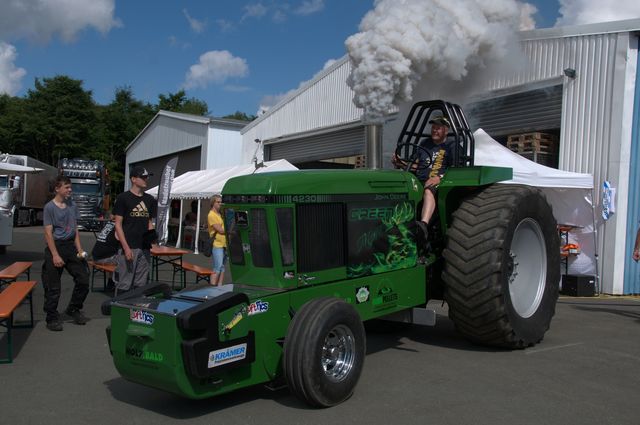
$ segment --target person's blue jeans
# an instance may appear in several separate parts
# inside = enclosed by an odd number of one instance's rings
[[[213,271],[219,274],[225,271],[226,249],[224,248],[213,247],[212,250]]]

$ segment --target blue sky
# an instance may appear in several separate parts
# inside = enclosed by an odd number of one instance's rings
[[[265,0],[163,0],[63,0],[0,0],[0,91],[23,97],[35,79],[63,74],[84,81],[84,88],[92,91],[96,102],[103,104],[111,102],[116,87],[130,86],[137,98],[156,104],[158,94],[173,93],[185,87],[188,96],[206,101],[212,116],[221,116],[238,111],[255,114],[261,105],[272,105],[278,98],[311,78],[331,60],[340,58],[346,53],[344,42],[347,37],[357,32],[360,21],[374,5],[373,0],[290,0],[285,2]],[[537,28],[553,26],[560,15],[560,3],[554,0],[528,1],[538,9],[534,17]],[[588,3],[593,0],[562,0],[566,3]],[[44,10],[35,4],[47,5]]]

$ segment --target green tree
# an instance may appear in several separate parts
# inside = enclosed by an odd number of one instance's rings
[[[26,137],[24,131],[24,120],[26,115],[25,108],[25,103],[24,99],[4,94],[0,96],[0,152],[5,153],[13,153],[20,154],[23,146],[27,144]]]
[[[258,117],[255,115],[248,115],[243,112],[237,111],[233,114],[227,115],[222,117],[222,118],[239,120],[242,121],[249,121],[249,122],[254,120]]]
[[[32,156],[47,163],[56,165],[59,157],[82,157],[90,150],[91,142],[90,137],[95,120],[95,105],[92,98],[92,92],[83,89],[81,80],[76,80],[66,76],[58,76],[51,78],[35,79],[35,88],[28,91],[25,108],[27,114],[24,118],[25,154]]]
[[[181,90],[175,93],[161,94],[158,96],[159,100],[157,107],[158,110],[163,110],[205,116],[209,114],[208,105],[204,101],[194,98],[187,98],[184,90]]]
[[[114,193],[122,192],[124,185],[124,170],[126,158],[126,148],[153,117],[155,113],[154,106],[136,99],[130,87],[121,87],[116,89],[114,99],[109,105],[97,107],[97,119],[94,131],[94,138],[95,142],[92,146],[91,153],[91,158],[103,160],[109,169]]]

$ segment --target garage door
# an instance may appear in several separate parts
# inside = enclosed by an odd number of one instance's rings
[[[334,132],[312,135],[283,141],[265,142],[265,157],[269,160],[285,159],[292,163],[302,162],[306,162],[360,155],[364,153],[364,126],[359,126]]]
[[[542,131],[560,128],[562,108],[562,85],[553,86],[504,96],[495,97],[466,105],[465,110],[470,125],[473,130],[481,128],[493,137],[503,136],[513,134],[536,131]]]

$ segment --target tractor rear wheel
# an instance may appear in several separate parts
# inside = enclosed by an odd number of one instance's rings
[[[364,363],[366,342],[364,327],[356,310],[349,304],[337,298],[324,297],[309,301],[298,310],[290,323],[284,345],[283,357],[284,375],[291,392],[301,400],[314,407],[329,407],[340,403],[351,396],[360,376]]]
[[[449,306],[449,315],[458,330],[469,339],[479,344],[511,348],[525,348],[541,341],[555,312],[560,276],[559,242],[556,223],[551,208],[542,193],[537,189],[529,186],[494,184],[464,201],[454,213],[444,253],[445,263],[443,278],[446,284],[445,297]]]

